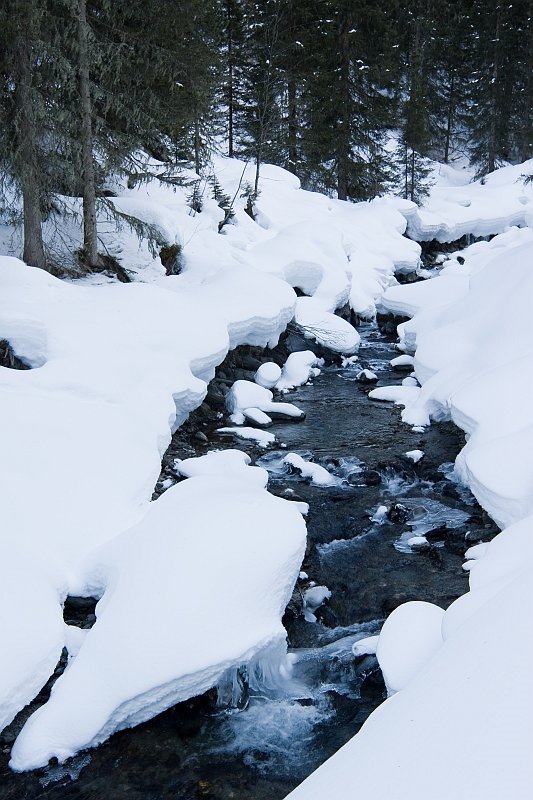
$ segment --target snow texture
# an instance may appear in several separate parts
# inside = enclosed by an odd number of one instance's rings
[[[320,374],[320,370],[317,365],[323,365],[323,360],[318,358],[311,350],[294,352],[289,355],[284,365],[280,376],[275,385],[277,389],[282,391],[295,388],[304,384],[310,379],[316,377]]]
[[[533,296],[533,229],[508,229],[488,242],[482,240],[447,260],[439,276],[425,282],[391,287],[382,299],[385,309],[414,318],[398,327],[403,349],[414,354],[414,367],[422,388],[406,387],[375,390],[381,399],[406,402],[402,418],[418,430],[433,420],[451,419],[467,433],[467,443],[455,461],[455,478],[468,485],[483,506],[504,530],[488,544],[468,550],[469,591],[444,610],[427,603],[406,603],[387,619],[376,650],[390,690],[397,691],[367,721],[359,733],[290,795],[291,800],[317,800],[329,795],[350,796],[353,790],[380,800],[459,800],[513,798],[524,800],[532,795],[533,771],[529,750],[533,699],[528,689],[533,665],[533,639],[531,635],[533,555],[533,382],[533,346],[530,327]],[[445,209],[429,199],[435,222],[431,228],[429,210],[413,213],[409,231],[428,238],[454,239],[466,232],[482,235],[533,220],[527,213],[531,195],[516,178],[533,166],[532,162],[496,171],[484,184],[473,184],[460,190],[472,199],[449,210],[461,192],[451,192]]]
[[[270,415],[301,419],[305,414],[293,404],[273,401],[273,392],[253,382],[245,380],[238,380],[231,387],[226,397],[226,404],[232,422],[238,425],[243,424],[246,418],[250,419],[260,425],[273,423]]]
[[[438,165],[437,179],[424,206],[420,208],[410,201],[398,200],[389,201],[407,218],[407,234],[417,241],[434,240],[441,242],[454,242],[466,235],[481,237],[502,233],[511,226],[527,226],[533,213],[533,186],[524,184],[523,176],[533,173],[533,159],[520,164],[505,166],[479,180],[469,182],[472,174],[467,171],[458,171],[447,165]]]

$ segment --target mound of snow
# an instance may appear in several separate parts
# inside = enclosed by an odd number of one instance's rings
[[[343,319],[324,309],[321,303],[313,298],[302,297],[297,300],[295,316],[295,321],[306,337],[329,349],[342,354],[352,354],[358,349],[360,342],[360,336],[354,327]]]
[[[239,475],[212,475],[202,462],[204,474],[175,485],[151,505],[142,522],[96,552],[85,563],[88,580],[104,594],[96,609],[97,621],[86,637],[79,653],[56,683],[50,700],[27,721],[12,750],[11,768],[19,771],[43,766],[54,756],[61,761],[84,748],[99,744],[117,730],[144,722],[177,702],[200,694],[215,685],[225,670],[246,663],[286,639],[280,620],[297,578],[305,548],[305,525],[298,508]]]
[[[270,389],[274,387],[281,376],[281,368],[273,362],[266,362],[260,366],[256,372],[254,379],[257,384],[265,388]]]
[[[295,352],[289,355],[283,367],[282,373],[276,383],[277,390],[285,390],[295,388],[304,384],[311,378],[320,375],[320,370],[317,365],[323,365],[323,360],[318,358],[311,350]]]
[[[332,475],[323,467],[310,461],[307,461],[297,454],[290,452],[283,458],[283,463],[298,471],[304,478],[309,478],[312,484],[323,487],[335,485],[338,482],[335,476]]]
[[[276,442],[276,438],[274,434],[268,431],[262,430],[255,428],[245,426],[243,427],[224,427],[216,429],[218,433],[229,434],[241,439],[255,441],[260,447],[268,447]]]
[[[240,425],[244,423],[246,418],[260,425],[273,423],[269,414],[280,416],[300,419],[304,417],[304,413],[293,404],[273,401],[273,393],[269,390],[250,381],[238,380],[231,387],[226,397],[226,405],[233,423]]]
[[[415,463],[418,463],[424,456],[424,450],[416,449],[411,451],[407,451],[404,455],[409,459]]]
[[[453,242],[468,234],[481,237],[502,233],[509,227],[528,225],[533,209],[533,186],[524,184],[523,176],[533,172],[533,158],[522,164],[502,167],[481,179],[465,185],[450,186],[437,182],[421,209],[414,204],[397,205],[407,219],[407,231],[409,236],[418,241],[427,240],[436,240],[440,242]]]

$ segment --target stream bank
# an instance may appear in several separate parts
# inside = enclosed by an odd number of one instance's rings
[[[464,442],[463,433],[450,423],[435,424],[423,432],[414,432],[400,421],[398,410],[385,403],[368,400],[369,387],[355,379],[363,365],[378,374],[380,384],[400,383],[407,373],[393,370],[388,362],[398,354],[392,341],[370,325],[364,325],[358,363],[343,367],[332,359],[317,379],[286,396],[307,414],[304,422],[276,422],[271,429],[286,447],[267,450],[215,433],[222,424],[224,390],[237,378],[251,378],[258,363],[272,356],[248,347],[233,353],[218,370],[206,402],[175,435],[165,457],[155,496],[177,480],[172,461],[222,447],[238,447],[271,471],[270,491],[309,503],[308,546],[300,578],[284,618],[296,674],[305,691],[277,686],[259,695],[242,691],[244,711],[217,707],[213,692],[177,706],[133,730],[120,732],[96,750],[82,754],[63,765],[30,774],[15,775],[7,769],[8,738],[1,739],[0,800],[66,799],[190,800],[200,798],[280,799],[353,735],[384,696],[384,688],[374,655],[352,656],[353,641],[376,633],[385,617],[401,603],[411,599],[429,600],[445,607],[466,590],[467,578],[461,567],[465,550],[476,541],[487,540],[498,531],[467,492],[450,481],[450,466]],[[280,468],[280,459],[290,450],[323,465],[339,479],[335,487],[319,488]],[[328,588],[332,597],[316,609],[316,622],[305,621],[303,599],[312,582]],[[304,349],[309,345],[291,330],[273,355],[281,362],[292,349]],[[426,530],[429,547],[418,553],[406,546],[405,534]],[[424,456],[416,465],[404,454],[414,449],[424,450]],[[77,619],[81,626],[93,609],[80,607]],[[384,516],[376,513],[381,505],[389,510]]]

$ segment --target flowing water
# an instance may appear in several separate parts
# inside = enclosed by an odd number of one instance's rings
[[[181,704],[133,730],[119,732],[98,749],[33,774],[15,775],[8,771],[9,735],[4,738],[0,777],[0,800],[66,799],[79,800],[192,800],[196,798],[236,798],[250,800],[276,800],[283,797],[355,733],[384,696],[384,688],[374,655],[353,655],[353,644],[378,632],[384,618],[400,603],[412,599],[429,600],[445,607],[468,588],[461,558],[470,542],[489,539],[496,531],[465,488],[455,486],[450,466],[463,443],[462,433],[449,422],[416,433],[401,422],[397,408],[367,399],[368,387],[355,380],[362,364],[378,374],[381,384],[399,383],[406,374],[393,371],[388,363],[398,352],[370,325],[363,328],[359,364],[327,368],[312,382],[287,396],[307,413],[305,423],[277,422],[272,429],[284,447],[263,452],[251,445],[215,435],[209,446],[246,449],[270,471],[271,492],[309,503],[308,546],[299,581],[284,618],[288,633],[289,653],[272,652],[260,663],[229,673],[219,688],[218,703],[214,693]],[[335,477],[330,488],[316,487],[288,470],[282,460],[289,450],[321,464]],[[411,449],[423,449],[425,457],[415,465],[404,454]],[[427,544],[417,551],[407,543],[413,536],[426,536]],[[318,587],[318,599],[331,595],[320,606],[310,589]]]

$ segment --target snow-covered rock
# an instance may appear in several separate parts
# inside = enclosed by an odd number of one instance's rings
[[[406,457],[415,463],[418,463],[424,456],[424,451],[417,449],[413,449],[415,450],[408,451],[404,454]]]
[[[311,350],[290,353],[284,365],[283,369],[275,385],[277,389],[281,391],[298,387],[306,383],[309,379],[317,376],[321,373],[318,365],[323,365],[323,360],[318,358]]]
[[[87,634],[78,654],[56,683],[50,700],[27,721],[12,750],[11,767],[19,771],[44,766],[53,756],[62,761],[82,749],[99,744],[117,730],[144,722],[179,701],[200,694],[214,686],[225,670],[250,661],[286,639],[281,618],[297,578],[305,546],[305,525],[299,511],[287,501],[270,495],[263,486],[257,484],[257,472],[245,479],[241,474],[204,474],[175,485],[152,504],[141,522],[91,555],[84,564],[87,580],[102,597],[96,608],[97,622]]]
[[[273,401],[273,393],[268,389],[253,382],[245,380],[238,380],[231,387],[226,397],[226,405],[233,423],[240,425],[244,423],[246,418],[250,419],[258,424],[271,424],[270,414],[300,419],[304,417],[304,413],[293,404]]]
[[[304,478],[310,479],[311,483],[317,486],[325,487],[334,485],[338,482],[336,477],[332,475],[322,466],[306,460],[299,455],[291,452],[284,456],[283,463],[298,471]]]
[[[273,362],[266,362],[261,365],[256,372],[254,379],[257,384],[265,388],[270,389],[274,387],[281,376],[281,368]]]

